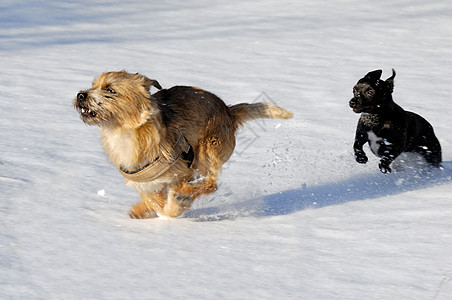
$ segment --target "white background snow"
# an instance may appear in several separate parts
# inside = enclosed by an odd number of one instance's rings
[[[390,0],[283,1],[279,0],[239,1],[176,0],[172,1],[38,1],[3,0],[0,4],[0,299],[452,299],[452,100],[452,5],[450,1]],[[268,98],[295,113],[294,120],[268,120],[251,123],[239,133],[237,151],[224,168],[217,194],[200,199],[184,217],[172,220],[130,220],[126,212],[139,199],[109,162],[101,147],[97,128],[85,126],[70,104],[78,91],[89,87],[93,78],[101,72],[120,69],[145,74],[167,88],[176,85],[194,85],[213,92],[229,104]],[[396,69],[394,100],[404,108],[421,114],[432,123],[443,148],[444,171],[419,170],[415,163],[405,164],[405,170],[386,175],[379,172],[378,161],[366,147],[370,160],[366,166],[354,162],[352,147],[358,117],[348,106],[354,83],[369,71],[383,68],[383,77],[388,78],[392,67]]]

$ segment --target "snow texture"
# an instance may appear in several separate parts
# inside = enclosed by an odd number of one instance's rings
[[[371,1],[356,0],[314,1],[305,0],[219,1],[194,0],[150,1],[125,1],[109,0],[55,1],[3,0],[0,5],[0,299],[426,299],[445,300],[452,296],[452,184],[451,92],[452,72],[452,4],[448,1],[393,0]],[[295,119],[254,121],[239,133],[235,154],[224,167],[218,192],[197,201],[192,210],[179,219],[130,220],[126,212],[139,199],[109,162],[101,147],[97,128],[84,125],[70,104],[79,90],[89,87],[93,78],[101,72],[120,69],[145,74],[167,88],[177,84],[198,86],[219,95],[227,104],[267,99],[295,112]],[[398,172],[380,174],[378,160],[366,146],[369,162],[362,166],[354,161],[352,146],[358,117],[348,106],[354,83],[369,71],[382,68],[387,78],[393,67],[396,71],[394,100],[404,108],[419,113],[432,123],[443,148],[444,170],[430,170],[406,158]]]

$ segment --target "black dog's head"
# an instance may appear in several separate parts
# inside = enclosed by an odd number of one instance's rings
[[[394,69],[392,69],[392,76],[385,80],[381,80],[382,70],[377,70],[370,72],[358,81],[358,83],[354,86],[353,91],[354,97],[350,100],[349,104],[355,113],[373,113],[375,114],[384,109],[393,102],[391,94],[392,94],[394,87],[394,79],[396,74]]]

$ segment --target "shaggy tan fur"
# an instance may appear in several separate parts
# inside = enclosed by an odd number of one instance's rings
[[[136,189],[142,200],[132,208],[129,215],[133,218],[146,218],[160,216],[177,217],[187,210],[198,196],[214,192],[217,188],[216,182],[222,166],[230,157],[235,147],[235,133],[238,127],[247,121],[258,118],[274,118],[287,119],[293,117],[292,113],[269,103],[241,104],[227,106],[220,98],[209,92],[193,87],[176,86],[169,89],[164,89],[152,95],[150,93],[151,85],[161,89],[159,83],[142,75],[122,71],[103,73],[94,80],[92,88],[79,92],[73,104],[86,124],[99,126],[104,148],[112,163],[119,169],[133,172],[146,166],[157,158],[171,160],[172,147],[175,143],[176,136],[179,131],[192,147],[193,159],[190,163],[183,156],[177,157],[174,164],[158,178],[147,182],[137,182],[126,179],[128,185]]]

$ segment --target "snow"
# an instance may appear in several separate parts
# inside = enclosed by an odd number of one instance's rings
[[[214,1],[198,0],[148,1],[84,0],[75,2],[9,0],[0,3],[0,298],[7,299],[320,299],[449,299],[452,292],[452,157],[450,84],[452,79],[452,5],[446,1],[395,0],[275,1]],[[261,120],[251,123],[239,133],[236,152],[224,168],[217,193],[199,200],[190,212],[177,219],[130,220],[126,212],[139,199],[108,161],[101,146],[97,128],[84,125],[70,104],[78,91],[90,86],[92,79],[101,72],[124,69],[145,74],[167,88],[177,84],[198,86],[218,95],[229,104],[266,98],[296,113],[294,120]],[[352,147],[358,117],[348,106],[354,83],[369,71],[383,68],[383,78],[390,77],[391,67],[396,69],[394,100],[404,108],[418,113],[431,122],[443,148],[444,170],[423,170],[414,163],[401,164],[404,171],[380,174],[377,159],[366,145],[369,161],[365,166],[354,162]]]

